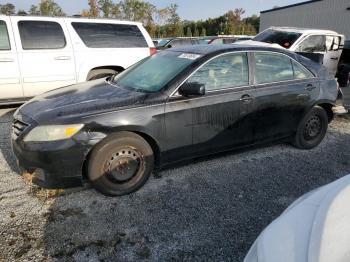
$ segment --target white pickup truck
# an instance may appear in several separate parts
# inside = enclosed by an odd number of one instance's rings
[[[250,41],[242,42],[246,44],[256,44],[257,42],[269,44],[273,44],[276,47],[285,48],[298,53],[318,62],[323,64],[333,76],[340,75],[344,76],[344,72],[339,72],[339,70],[344,70],[342,66],[339,63],[344,46],[345,36],[333,31],[327,30],[310,29],[286,27],[271,27],[261,32]]]
[[[103,19],[67,18],[35,16],[0,16],[0,104],[6,104],[23,102],[34,96],[53,89],[73,84],[104,77],[121,71],[156,52],[151,38],[141,23]]]

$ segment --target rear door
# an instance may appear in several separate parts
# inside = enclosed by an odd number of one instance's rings
[[[268,52],[254,52],[252,56],[254,68],[254,79],[256,111],[256,118],[254,136],[256,142],[262,142],[266,140],[274,140],[280,138],[286,137],[295,132],[297,126],[305,112],[316,100],[319,94],[319,83],[312,73],[300,64],[289,57],[280,53]]]
[[[0,19],[0,100],[9,99],[23,99],[23,93],[20,78],[20,73],[17,54],[16,51],[16,46],[14,40],[10,21],[9,17],[1,16]]]
[[[327,50],[324,56],[324,64],[332,75],[333,76],[335,76],[337,71],[339,61],[342,53],[342,50],[341,45],[345,44],[344,43],[340,43],[344,40],[339,36],[335,36],[327,35],[326,38],[326,48]]]
[[[20,68],[22,77],[24,96],[31,97],[56,88],[76,83],[74,59],[73,51],[70,39],[65,26],[63,19],[28,17],[11,17],[12,24],[14,29],[17,46]]]

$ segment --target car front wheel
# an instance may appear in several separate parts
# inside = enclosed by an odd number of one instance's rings
[[[128,132],[120,132],[109,136],[94,148],[89,159],[88,168],[88,178],[94,188],[103,194],[109,196],[119,196],[128,194],[134,192],[144,185],[148,179],[154,167],[154,157],[152,149],[148,143],[140,136],[134,133]]]
[[[299,124],[294,138],[293,145],[298,148],[305,149],[311,149],[315,147],[321,143],[325,136],[328,128],[328,117],[326,111],[321,107],[315,106],[307,113]]]

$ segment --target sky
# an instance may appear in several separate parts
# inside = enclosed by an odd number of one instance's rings
[[[181,18],[181,19],[192,20],[206,19],[210,17],[213,18],[224,14],[229,10],[237,8],[242,8],[246,10],[246,16],[249,16],[253,14],[259,14],[261,11],[273,8],[275,6],[283,6],[298,3],[306,0],[147,0],[157,7],[160,8],[168,6],[173,2],[179,6],[178,12]],[[55,2],[59,4],[68,15],[80,14],[82,9],[88,9],[87,0],[55,0]],[[13,3],[18,9],[28,10],[31,4],[38,4],[41,0],[0,0],[0,5],[9,2]],[[114,2],[120,2],[118,0]]]

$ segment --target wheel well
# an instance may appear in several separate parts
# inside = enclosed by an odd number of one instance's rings
[[[139,135],[140,136],[144,139],[146,140],[146,141],[151,147],[154,153],[155,161],[155,167],[158,167],[160,163],[160,152],[159,147],[155,140],[150,136],[144,133],[140,132],[128,131]],[[86,156],[82,167],[82,176],[85,180],[87,177],[87,169],[89,160],[93,149],[98,143],[92,147]],[[104,137],[99,143],[103,140],[105,139]],[[106,139],[108,137],[107,135]]]
[[[333,120],[334,116],[334,114],[332,110],[333,105],[329,104],[319,104],[318,106],[322,107],[326,112],[328,116],[328,121],[329,123]]]

